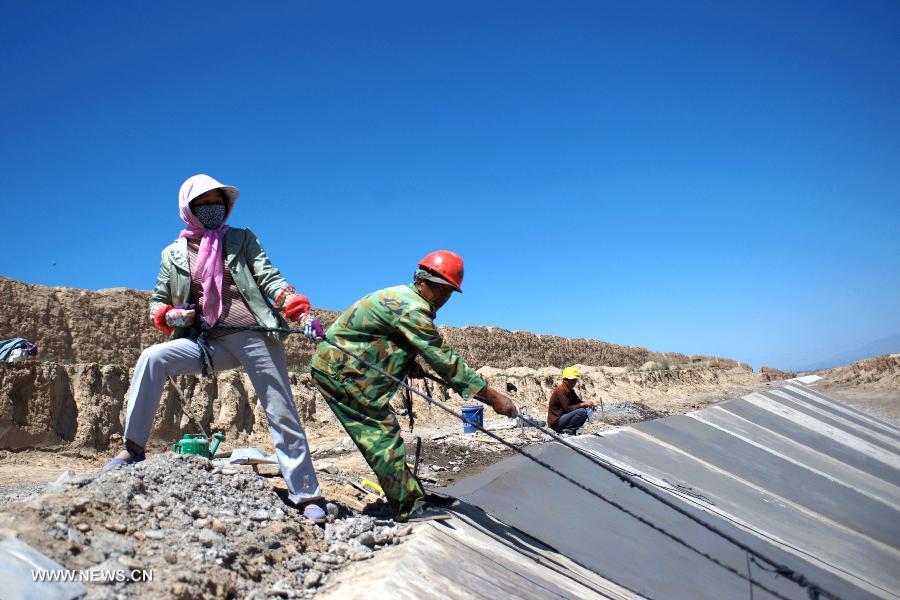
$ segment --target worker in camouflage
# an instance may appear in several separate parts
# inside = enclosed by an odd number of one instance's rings
[[[429,255],[420,263],[412,284],[391,287],[374,292],[359,300],[344,312],[326,332],[326,340],[359,356],[367,362],[402,380],[411,374],[416,357],[420,355],[464,400],[478,396],[498,413],[514,418],[518,411],[509,398],[490,387],[441,337],[434,323],[436,312],[449,298],[453,291],[461,291],[462,275],[462,260],[452,252],[439,251]],[[327,403],[375,473],[397,521],[432,517],[433,509],[426,504],[423,486],[409,469],[399,423],[390,408],[389,401],[399,386],[396,382],[323,341],[312,358],[312,376]]]

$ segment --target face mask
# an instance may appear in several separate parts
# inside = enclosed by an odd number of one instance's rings
[[[193,208],[193,212],[202,225],[207,229],[218,229],[222,224],[225,218],[226,209],[224,203],[218,203],[214,204],[206,204],[198,205]]]

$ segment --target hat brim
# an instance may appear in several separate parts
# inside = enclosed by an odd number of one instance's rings
[[[239,189],[233,186],[223,185],[216,189],[221,189],[228,197],[228,198],[232,203],[238,198],[239,194]]]
[[[419,270],[424,274],[420,275],[416,274],[416,279],[423,280],[450,287],[455,291],[462,294],[462,290],[457,286],[439,274],[425,268],[419,267]]]

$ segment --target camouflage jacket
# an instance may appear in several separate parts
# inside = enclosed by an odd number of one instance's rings
[[[373,292],[355,303],[338,318],[325,334],[327,339],[352,352],[400,379],[406,377],[417,355],[421,355],[428,364],[464,398],[471,398],[487,384],[443,339],[434,324],[435,307],[421,296],[413,284],[392,287]],[[313,357],[312,368],[354,387],[369,400],[387,402],[399,385],[322,341]]]

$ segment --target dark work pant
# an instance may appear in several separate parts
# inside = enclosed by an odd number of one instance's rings
[[[556,430],[563,432],[568,430],[572,433],[575,433],[585,422],[588,418],[588,409],[584,408],[580,408],[560,416]]]

